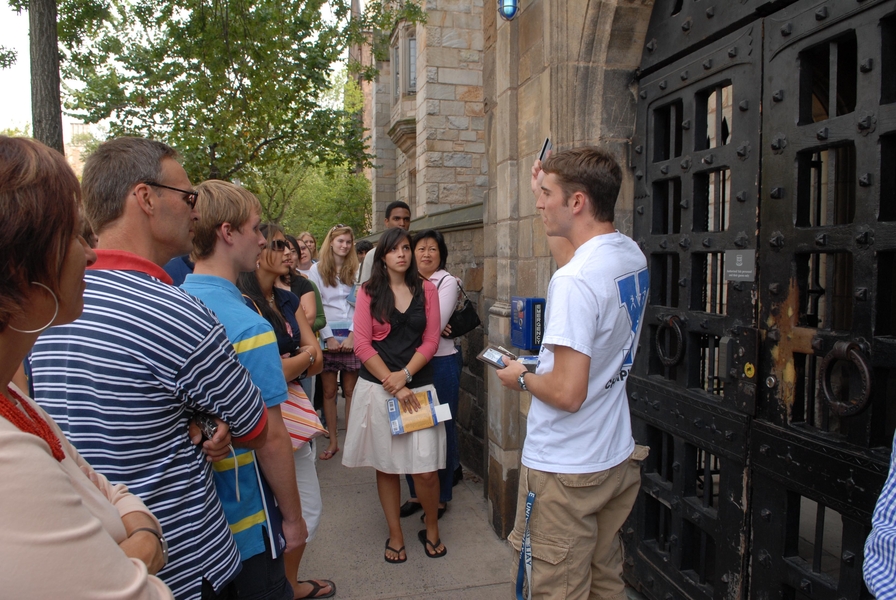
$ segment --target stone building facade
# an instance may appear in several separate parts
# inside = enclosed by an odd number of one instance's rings
[[[503,389],[494,374],[473,358],[486,342],[510,347],[510,296],[544,296],[555,266],[530,189],[530,168],[546,136],[559,149],[598,143],[614,152],[622,164],[628,163],[636,106],[635,70],[639,63],[653,0],[522,0],[519,16],[509,23],[499,18],[492,0],[424,0],[426,23],[400,24],[390,35],[389,61],[378,61],[379,79],[365,85],[365,121],[376,166],[368,171],[373,190],[374,230],[382,228],[384,206],[399,198],[412,207],[412,230],[434,227],[444,232],[449,248],[449,271],[459,276],[479,309],[484,327],[464,339],[465,365],[458,419],[463,466],[486,479],[493,527],[499,535],[509,534],[514,519],[520,458],[530,397]],[[633,181],[628,169],[617,213],[617,227],[630,233]],[[367,48],[362,60],[373,61]]]

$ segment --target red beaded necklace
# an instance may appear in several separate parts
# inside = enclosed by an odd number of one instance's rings
[[[35,409],[10,387],[7,387],[8,392],[23,406],[24,414],[5,396],[0,395],[0,415],[24,432],[32,434],[42,438],[49,446],[55,459],[61,462],[65,456],[63,452],[61,442],[49,425]]]

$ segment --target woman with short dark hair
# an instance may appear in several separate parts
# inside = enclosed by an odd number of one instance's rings
[[[0,272],[0,475],[4,491],[0,496],[0,530],[4,539],[0,551],[0,580],[5,598],[174,598],[168,588],[155,575],[167,561],[167,546],[160,524],[144,504],[123,485],[113,485],[86,462],[66,439],[56,422],[11,381],[40,334],[50,327],[73,322],[83,313],[84,271],[97,257],[81,235],[80,186],[73,172],[60,154],[31,139],[0,137],[0,253],[5,265]]]

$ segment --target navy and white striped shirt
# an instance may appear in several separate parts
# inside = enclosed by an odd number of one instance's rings
[[[863,571],[865,581],[871,593],[879,600],[896,598],[896,437],[894,437],[889,473],[874,510],[872,521],[872,530],[866,541]]]
[[[246,370],[241,366],[223,327],[208,309],[181,290],[162,282],[170,280],[161,268],[135,255],[117,251],[97,251],[100,260],[87,272],[84,315],[70,325],[51,328],[36,342],[31,357],[34,398],[50,413],[82,455],[113,483],[123,483],[144,501],[161,523],[169,546],[169,563],[159,574],[178,599],[200,598],[203,577],[220,591],[240,570],[240,557],[214,489],[210,462],[188,436],[188,422],[193,409],[215,414],[230,425],[232,436],[250,439],[262,431],[267,418],[264,405]]]

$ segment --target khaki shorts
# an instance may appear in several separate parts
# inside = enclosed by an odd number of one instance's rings
[[[631,456],[620,464],[602,472],[583,474],[557,474],[521,467],[517,512],[514,530],[508,538],[518,554],[525,529],[525,505],[528,492],[533,490],[536,495],[529,522],[533,558],[531,588],[532,598],[540,600],[596,598],[626,600],[622,572],[623,557],[619,531],[632,509],[640,487],[640,465],[650,452],[646,446],[636,446]]]

